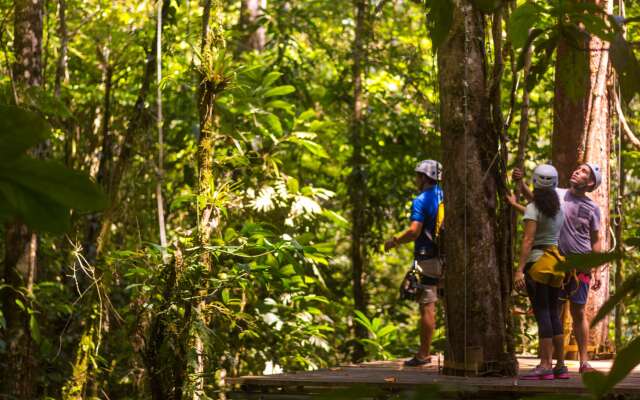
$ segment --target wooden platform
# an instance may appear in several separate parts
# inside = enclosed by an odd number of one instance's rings
[[[434,356],[432,365],[420,367],[404,367],[401,360],[372,362],[352,365],[348,365],[308,372],[286,373],[262,376],[247,376],[227,379],[227,383],[236,395],[248,395],[261,393],[260,398],[266,398],[270,394],[284,397],[288,394],[294,397],[302,397],[341,388],[357,387],[376,388],[386,391],[394,392],[408,390],[433,389],[433,384],[438,385],[440,392],[466,392],[481,395],[502,395],[567,394],[582,394],[587,393],[580,378],[577,361],[567,361],[571,377],[567,380],[541,381],[525,381],[514,378],[472,378],[444,376],[439,373],[438,358]],[[640,397],[640,367],[615,388],[615,393]],[[534,367],[538,360],[533,358],[519,357],[520,372]],[[612,360],[590,362],[593,367],[603,372],[610,370]]]

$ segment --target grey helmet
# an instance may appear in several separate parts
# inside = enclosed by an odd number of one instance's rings
[[[539,189],[556,189],[558,182],[558,173],[555,167],[551,165],[547,164],[542,164],[537,166],[534,170],[533,175],[533,180],[534,188]]]
[[[419,162],[415,168],[415,172],[423,173],[424,174],[431,179],[439,182],[442,178],[442,165],[438,162],[434,160],[424,160]]]
[[[591,163],[586,163],[586,164],[590,169],[594,177],[595,181],[595,185],[589,191],[589,192],[593,191],[599,187],[602,181],[601,169],[598,165]]]

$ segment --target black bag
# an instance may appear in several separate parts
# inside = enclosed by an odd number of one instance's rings
[[[399,291],[401,300],[417,300],[418,291],[421,289],[419,273],[415,268],[415,263],[411,268],[406,274],[401,284]]]

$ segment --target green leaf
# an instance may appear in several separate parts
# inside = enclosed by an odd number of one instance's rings
[[[280,100],[275,100],[268,102],[265,106],[267,107],[279,109],[283,110],[290,114],[294,113],[293,112],[294,105],[284,101]]]
[[[329,158],[328,154],[322,146],[310,140],[302,139],[298,139],[295,141],[303,145],[308,151],[317,156],[323,158]]]
[[[558,264],[557,268],[562,271],[568,272],[574,270],[574,269],[579,271],[588,272],[593,268],[597,267],[606,263],[620,259],[623,254],[617,251],[616,252],[606,253],[597,253],[575,254],[567,256],[565,261]]]
[[[628,375],[640,362],[640,337],[637,337],[624,348],[618,352],[610,371],[608,375],[598,372],[591,372],[583,375],[583,381],[585,385],[596,398],[601,398],[612,389]]]
[[[0,179],[0,203],[12,216],[20,219],[34,230],[55,233],[62,233],[68,230],[70,226],[70,218],[68,208],[64,207],[45,196],[39,194],[9,182],[4,182]]]
[[[31,336],[36,343],[40,343],[41,339],[39,325],[36,318],[35,319],[35,314],[31,313],[29,320],[29,324],[30,332]]]
[[[19,299],[15,299],[15,302],[22,311],[26,311],[26,307],[23,302]]]
[[[627,295],[636,296],[640,293],[640,273],[635,273],[627,278],[611,297],[605,302],[594,317],[591,323],[592,328],[614,309],[617,304],[622,302]]]
[[[552,56],[558,44],[558,34],[554,31],[549,34],[549,37],[540,37],[534,42],[535,52],[538,57],[532,66],[528,77],[525,83],[529,91],[532,92],[536,84],[541,81],[544,75],[547,71],[552,58]]]
[[[289,85],[285,85],[283,86],[278,86],[273,88],[266,91],[263,96],[266,97],[270,97],[281,96],[289,94],[294,92],[295,90],[294,86]]]
[[[264,118],[272,133],[274,133],[279,136],[283,134],[283,129],[279,118],[275,115],[271,113],[269,113],[264,116]]]
[[[529,33],[529,29],[533,27],[535,23],[540,17],[540,10],[532,1],[527,1],[513,11],[510,18],[509,25],[510,28],[508,34],[514,49],[519,49],[525,46]]]
[[[370,321],[362,312],[358,310],[354,310],[354,312],[356,316],[355,320],[369,331],[373,332],[372,326]]]
[[[223,303],[228,304],[230,299],[230,295],[229,290],[228,288],[224,288],[221,293],[221,295]]]
[[[282,76],[282,73],[281,73],[277,71],[272,71],[267,74],[263,80],[262,85],[263,87],[267,88],[271,86],[276,80]]]
[[[640,65],[630,45],[624,38],[621,33],[617,33],[610,45],[610,52],[611,62],[618,76],[623,100],[627,103],[632,100],[636,93],[640,92]]]
[[[40,160],[23,157],[14,162],[10,167],[0,168],[0,181],[10,182],[14,185],[23,187],[43,198],[46,198],[63,206],[82,211],[92,211],[105,208],[107,204],[107,199],[100,187],[91,181],[87,175],[81,172],[72,170],[57,162]]]
[[[434,52],[438,49],[440,45],[444,42],[450,30],[453,19],[453,14],[454,6],[451,0],[432,0],[426,3],[429,10],[427,18],[427,26],[428,26]]]
[[[45,140],[50,134],[50,125],[36,113],[16,107],[4,105],[0,105],[0,164],[7,164],[23,155],[28,149]]]
[[[393,325],[387,325],[383,327],[383,328],[376,332],[376,336],[379,338],[381,338],[388,335],[397,330],[397,327]]]

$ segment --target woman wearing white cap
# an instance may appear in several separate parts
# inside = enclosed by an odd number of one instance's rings
[[[525,207],[517,204],[514,197],[508,198],[513,206],[524,211],[524,234],[517,272],[515,274],[515,287],[521,290],[526,288],[527,294],[530,299],[538,327],[540,364],[529,372],[523,375],[521,379],[534,380],[551,380],[555,379],[552,363],[554,343],[562,343],[563,328],[560,317],[559,293],[564,275],[561,271],[556,270],[555,266],[563,259],[558,250],[558,237],[564,220],[564,216],[556,190],[559,175],[552,165],[543,164],[535,168],[533,175],[534,190],[532,202]]]

